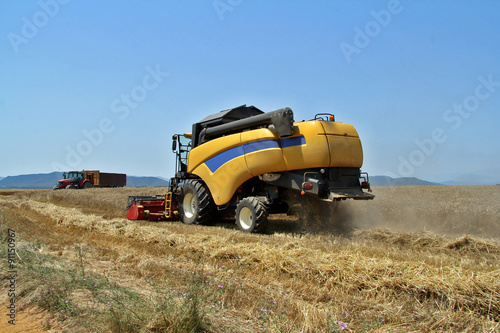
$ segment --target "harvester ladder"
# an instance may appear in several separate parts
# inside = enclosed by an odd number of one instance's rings
[[[166,193],[165,202],[165,217],[168,218],[166,219],[171,218],[171,210],[172,196],[172,192],[170,191]]]

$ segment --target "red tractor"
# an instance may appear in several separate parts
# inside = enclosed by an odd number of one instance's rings
[[[93,184],[89,180],[85,178],[85,175],[83,171],[71,171],[67,173],[65,171],[63,174],[63,179],[58,181],[58,184],[53,187],[53,190],[62,189],[81,189],[92,188]]]

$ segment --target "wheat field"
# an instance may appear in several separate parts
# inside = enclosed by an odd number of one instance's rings
[[[54,301],[48,306],[39,300],[40,286],[20,274],[18,288],[23,296],[18,300],[28,307],[40,307],[47,312],[48,331],[96,332],[104,330],[118,332],[481,332],[500,331],[500,186],[474,186],[470,187],[382,187],[374,189],[374,201],[346,201],[326,206],[304,197],[297,197],[292,208],[299,216],[276,215],[271,217],[265,234],[246,234],[238,231],[230,221],[221,221],[213,226],[189,226],[176,221],[155,223],[144,221],[129,221],[124,217],[127,196],[162,194],[165,188],[146,188],[96,189],[69,191],[25,190],[0,190],[0,207],[2,227],[14,228],[19,236],[18,246],[38,244],[36,253],[52,260],[44,265],[54,270],[52,279],[66,283],[66,294],[84,307],[74,316]],[[87,278],[106,277],[99,294],[74,281],[75,268]],[[130,294],[138,295],[134,304],[115,309],[110,299],[122,287],[122,299]],[[108,310],[100,301],[106,294],[110,296]],[[47,273],[40,273],[36,278],[43,279]],[[58,320],[61,313],[68,319]]]

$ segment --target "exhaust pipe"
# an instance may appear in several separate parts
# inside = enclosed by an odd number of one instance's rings
[[[287,107],[278,110],[257,115],[216,126],[203,129],[200,133],[200,144],[214,138],[224,135],[250,128],[265,125],[273,125],[281,137],[289,136],[293,134],[293,111]]]

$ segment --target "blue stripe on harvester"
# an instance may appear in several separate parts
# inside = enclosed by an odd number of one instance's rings
[[[236,147],[231,148],[216,155],[204,162],[212,173],[213,173],[224,164],[229,161],[245,154],[267,149],[278,148],[285,148],[289,147],[302,145],[306,144],[306,140],[302,135],[297,137],[287,138],[277,140],[275,139],[266,139],[244,144]]]
[[[262,140],[249,143],[243,145],[245,154],[261,150],[275,148],[280,148],[279,143],[278,145],[278,140],[272,139],[264,139],[266,140]]]
[[[297,146],[306,144],[306,141],[304,136],[300,136],[296,137],[287,138],[283,139],[280,139],[280,144],[281,148],[285,148],[293,146]]]
[[[236,146],[238,147],[231,148],[227,150],[216,155],[205,162],[205,163],[210,170],[211,172],[215,172],[218,168],[228,161],[240,156],[244,154],[243,146]]]

